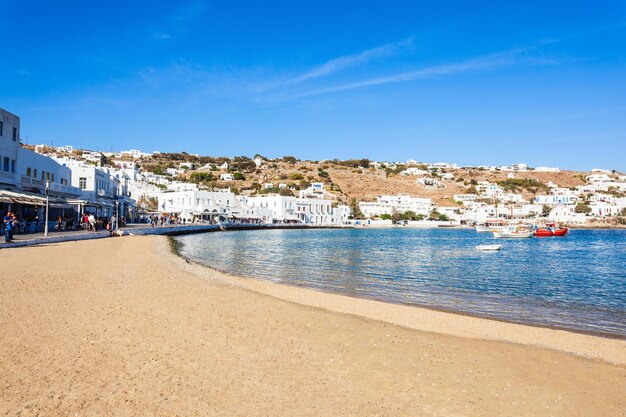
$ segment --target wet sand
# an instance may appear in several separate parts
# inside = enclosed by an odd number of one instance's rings
[[[499,322],[412,307],[392,305],[229,276],[182,260],[171,253],[165,237],[134,236],[2,250],[3,268],[0,274],[0,416],[61,416],[354,415],[501,416],[616,416],[626,415],[626,341]]]

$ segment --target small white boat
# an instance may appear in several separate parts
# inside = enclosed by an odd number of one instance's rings
[[[495,251],[500,250],[502,245],[494,244],[485,244],[483,245],[477,245],[476,248],[477,250],[482,251]]]

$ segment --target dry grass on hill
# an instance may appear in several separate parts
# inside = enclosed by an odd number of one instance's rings
[[[436,203],[442,206],[455,206],[456,204],[452,199],[453,195],[468,192],[468,185],[464,185],[464,181],[456,181],[461,178],[468,182],[472,180],[496,182],[506,180],[509,172],[495,172],[459,169],[447,171],[455,175],[453,180],[438,180],[445,186],[442,188],[426,187],[416,182],[418,176],[402,176],[398,174],[387,174],[384,170],[371,168],[353,168],[327,163],[304,161],[293,164],[278,162],[266,162],[254,172],[244,172],[246,179],[242,181],[218,182],[218,186],[228,186],[241,190],[249,189],[255,181],[260,184],[272,183],[276,186],[280,183],[290,183],[299,184],[300,179],[294,179],[301,175],[303,180],[310,182],[318,181],[326,183],[328,189],[332,183],[340,190],[334,193],[340,201],[346,201],[351,198],[368,201],[374,200],[378,195],[405,193],[418,197],[431,198]],[[563,187],[572,187],[583,184],[586,173],[571,171],[564,171],[556,173],[528,172],[515,173],[515,179],[534,179],[544,184],[551,182]],[[519,191],[527,198],[532,198],[533,194],[525,190]],[[319,176],[320,169],[328,173],[328,177]],[[217,177],[222,171],[214,171],[213,175]]]

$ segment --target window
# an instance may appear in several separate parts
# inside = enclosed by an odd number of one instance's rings
[[[9,159],[8,157],[4,157],[3,162],[4,162],[3,166],[3,170],[6,172],[9,172]]]
[[[16,172],[16,160],[12,160],[11,165],[11,172],[14,173]]]
[[[2,121],[0,121],[0,136],[3,136],[3,130],[4,122]]]
[[[46,180],[48,180],[48,182],[51,178],[50,172],[46,172]]]
[[[34,169],[33,178],[37,178],[37,170],[36,168]]]
[[[16,141],[17,139],[17,127],[13,127],[12,138],[13,141]]]
[[[41,174],[41,180],[44,181],[45,179],[45,171],[42,171]]]
[[[51,174],[51,180],[53,183],[55,179],[54,174]]]
[[[86,188],[86,177],[80,177],[79,180],[79,188],[85,190]]]
[[[29,177],[31,176],[31,169],[29,166],[26,171],[26,176]]]

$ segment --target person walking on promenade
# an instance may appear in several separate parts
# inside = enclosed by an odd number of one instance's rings
[[[109,221],[110,223],[110,230],[115,230],[117,225],[117,218],[115,214],[113,214],[110,219]]]
[[[88,218],[89,230],[94,231],[96,231],[96,220],[94,215],[93,214],[89,214]]]
[[[5,242],[8,243],[12,240],[12,234],[14,217],[12,213],[10,211],[4,216],[3,220],[5,231]]]

